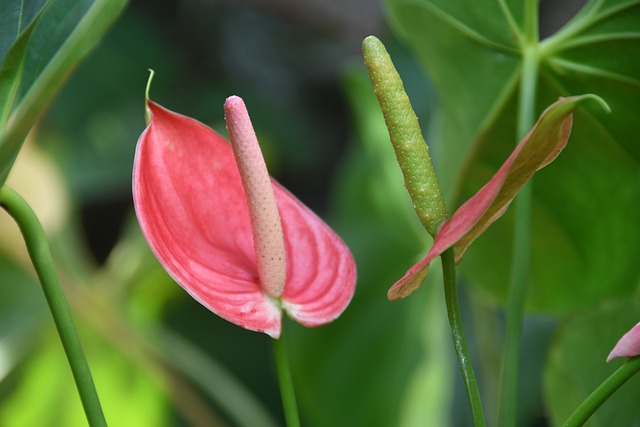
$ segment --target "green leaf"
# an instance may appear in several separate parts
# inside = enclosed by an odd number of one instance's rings
[[[560,426],[568,417],[596,387],[624,363],[625,359],[605,363],[608,354],[622,335],[638,322],[640,310],[640,298],[626,298],[604,304],[566,322],[561,328],[556,337],[545,373],[544,383],[546,404],[553,426]],[[627,382],[600,407],[585,425],[589,427],[604,426],[631,426],[640,424],[640,414],[637,406],[640,387],[640,376],[636,375]]]
[[[50,0],[0,0],[0,63],[3,63],[8,52],[13,44],[20,38]]]
[[[37,15],[32,19],[28,19],[30,14],[22,13],[21,15],[12,9],[17,9],[21,12],[24,5],[22,5],[18,8],[14,6],[4,11],[9,16],[13,16],[14,20],[8,23],[7,29],[11,29],[13,32],[3,34],[0,43],[9,45],[7,50],[0,53],[0,129],[4,128],[6,124],[17,94],[23,69],[24,60],[27,50],[27,45],[33,29],[36,23]],[[22,24],[28,24],[23,29]]]
[[[60,347],[54,334],[46,334],[42,344],[19,372],[20,381],[9,397],[3,401],[0,407],[0,424],[13,427],[48,426],[85,427],[87,423],[77,391],[74,386],[64,353]],[[115,350],[90,334],[86,334],[83,343],[87,348],[93,373],[107,420],[113,425],[128,427],[148,425],[161,427],[167,425],[168,406],[163,392],[137,367]]]
[[[16,50],[10,49],[12,71],[2,78],[11,81],[9,94],[16,91],[16,81],[20,81],[15,101],[3,99],[2,106],[15,102],[15,107],[0,135],[0,184],[4,182],[24,139],[40,114],[47,105],[70,71],[90,50],[101,38],[126,5],[126,0],[84,0],[79,2],[74,0],[52,0],[29,29],[28,40],[18,37]],[[3,94],[2,86],[0,82],[0,94]]]
[[[516,114],[523,53],[526,49],[536,50],[539,60],[536,100],[536,115],[559,97],[587,93],[599,95],[611,106],[612,115],[599,111],[596,105],[576,110],[572,134],[567,147],[555,163],[537,175],[533,182],[534,199],[532,264],[527,306],[531,310],[558,313],[564,313],[593,304],[603,298],[632,292],[640,276],[633,250],[640,239],[640,223],[636,220],[640,207],[640,146],[637,142],[637,112],[640,108],[640,59],[636,53],[640,47],[640,1],[593,0],[570,22],[554,36],[537,44],[525,36],[525,22],[536,21],[526,15],[521,1],[386,0],[394,22],[416,51],[437,88],[442,116],[429,143],[436,147],[435,166],[451,211],[479,189],[497,170],[516,143]],[[505,301],[512,245],[512,214],[508,211],[504,218],[496,223],[469,250],[461,267],[463,275],[484,294],[497,301]]]

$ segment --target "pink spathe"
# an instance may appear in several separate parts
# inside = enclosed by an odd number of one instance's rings
[[[269,207],[267,217],[252,222],[252,205],[259,210],[270,203],[263,172],[247,177],[258,189],[246,191],[231,145],[216,132],[195,120],[172,112],[148,100],[147,105],[151,118],[150,123],[139,139],[134,163],[133,184],[134,205],[141,228],[156,257],[173,278],[200,303],[221,317],[242,327],[278,338],[281,330],[281,313],[283,309],[295,320],[306,326],[318,326],[330,322],[339,316],[348,305],[355,291],[356,269],[352,255],[344,243],[324,222],[279,184],[268,178],[277,207],[276,213]],[[234,115],[242,101],[235,97],[227,101],[226,110],[231,134],[246,135],[248,119],[240,119]],[[264,163],[256,141],[247,143],[242,135],[241,150],[248,150],[244,169],[259,169]],[[277,241],[279,237],[284,247],[284,263],[276,262],[264,269],[265,258],[282,256]],[[280,275],[279,268],[285,268],[284,284],[278,284]],[[262,281],[274,280],[265,286]],[[276,222],[281,224],[281,235]]]
[[[617,358],[628,358],[640,356],[640,323],[638,323],[625,334],[620,339],[606,359],[607,363]]]

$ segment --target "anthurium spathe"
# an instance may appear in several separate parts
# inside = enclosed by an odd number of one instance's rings
[[[415,291],[422,283],[428,272],[430,262],[449,248],[454,247],[456,263],[460,261],[464,253],[472,242],[478,237],[494,222],[502,216],[517,193],[536,172],[550,163],[557,157],[567,144],[572,124],[572,113],[579,104],[588,99],[595,99],[608,109],[603,100],[593,94],[560,99],[545,110],[534,126],[518,145],[490,181],[486,184],[473,196],[457,209],[452,216],[441,224],[431,248],[425,257],[416,264],[397,282],[388,290],[388,299],[393,300],[403,298]]]
[[[355,290],[356,270],[351,253],[339,237],[309,209],[269,176],[244,103],[239,97],[230,97],[225,104],[225,113],[231,144],[214,131],[196,120],[174,113],[147,99],[148,126],[138,141],[133,174],[134,205],[141,228],[156,257],[173,278],[198,301],[219,316],[246,329],[263,332],[275,338],[280,336],[282,309],[301,324],[312,327],[328,323],[338,317],[349,303]]]
[[[633,327],[626,334],[622,336],[608,356],[606,361],[609,362],[617,358],[628,358],[640,356],[640,322]]]

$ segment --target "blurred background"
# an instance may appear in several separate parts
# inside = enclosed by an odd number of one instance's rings
[[[142,239],[131,206],[131,173],[136,142],[144,127],[144,90],[150,68],[156,71],[150,98],[168,108],[199,120],[225,134],[222,105],[230,94],[245,98],[271,174],[335,228],[354,252],[359,269],[358,288],[351,307],[334,324],[310,331],[288,321],[291,354],[303,420],[307,426],[418,426],[472,425],[450,342],[442,300],[437,267],[417,297],[390,304],[385,291],[431,243],[411,209],[360,54],[362,38],[373,33],[386,43],[424,126],[428,124],[437,99],[417,60],[389,29],[382,6],[377,0],[133,0],[103,41],[72,74],[20,154],[9,181],[34,207],[47,228],[65,288],[75,312],[107,418],[112,426],[186,426],[281,425],[283,421],[269,337],[232,326],[197,304],[161,270]],[[0,217],[1,247],[0,282],[13,284],[0,288],[0,426],[86,426],[66,362],[15,226],[3,212]],[[477,367],[491,416],[496,396],[502,314],[494,307],[468,293],[463,285],[461,293],[465,318],[482,348]],[[540,315],[527,321],[520,426],[546,426],[540,380],[544,358],[557,321]],[[542,34],[549,34],[562,25],[584,1],[542,2]]]

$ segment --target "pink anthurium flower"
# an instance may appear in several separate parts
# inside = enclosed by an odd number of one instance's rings
[[[230,97],[225,104],[225,113],[231,144],[213,130],[195,120],[175,113],[147,100],[148,126],[138,141],[133,172],[133,192],[135,209],[142,231],[156,257],[173,278],[198,301],[219,316],[246,329],[263,332],[275,338],[280,337],[282,309],[301,324],[312,327],[328,323],[338,317],[350,302],[355,290],[356,270],[352,255],[340,238],[309,209],[269,176],[244,103],[239,97]]]
[[[404,298],[420,287],[428,272],[430,262],[449,248],[454,247],[456,263],[460,262],[464,253],[472,242],[478,237],[495,221],[502,216],[517,193],[536,171],[546,166],[556,158],[566,145],[570,134],[572,122],[572,111],[585,99],[595,99],[608,108],[601,99],[593,95],[583,95],[560,99],[545,110],[535,125],[519,144],[491,180],[486,184],[473,196],[457,209],[451,217],[442,223],[436,235],[433,245],[425,257],[416,264],[397,282],[388,290],[388,299],[393,300]]]
[[[606,359],[607,363],[617,358],[628,358],[640,356],[640,322],[632,328],[626,334],[622,336]]]

